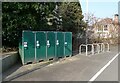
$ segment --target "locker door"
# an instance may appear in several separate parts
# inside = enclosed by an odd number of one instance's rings
[[[55,58],[55,33],[53,32],[47,32],[47,59]]]
[[[23,34],[23,46],[24,50],[23,48],[24,52],[24,63],[31,62],[35,61],[35,36],[34,32],[30,31],[24,31]]]
[[[46,32],[36,32],[36,57],[37,61],[45,60],[46,58]]]
[[[64,43],[65,49],[65,56],[73,55],[72,54],[72,33],[70,32],[65,32],[64,36],[65,38],[63,39],[65,39]]]
[[[62,32],[57,32],[56,35],[57,36],[56,41],[56,54],[59,59],[61,56],[61,58],[64,57],[64,33]]]

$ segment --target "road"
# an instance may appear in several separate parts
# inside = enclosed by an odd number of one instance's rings
[[[95,81],[104,81],[105,80],[110,81],[114,81],[118,80],[118,58],[116,58],[105,70],[101,73]]]
[[[12,80],[13,81],[88,81],[93,77],[94,77],[95,74],[102,68],[117,54],[118,54],[118,48],[116,47],[112,47],[110,52],[106,52],[98,54],[91,56],[77,55],[70,58],[65,59],[67,60],[62,60],[54,63],[42,68],[31,72],[27,74],[21,76]],[[101,73],[99,75],[95,80],[96,81],[118,81],[118,61],[116,57],[115,61],[114,59],[111,64]]]

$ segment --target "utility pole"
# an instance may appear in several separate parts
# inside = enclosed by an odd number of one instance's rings
[[[85,20],[87,25],[86,28],[86,36],[85,34],[86,38],[85,44],[87,45],[88,41],[87,37],[88,35],[88,0],[86,0],[86,17],[85,15],[86,19]],[[80,2],[81,3],[81,0],[79,0],[79,4]],[[81,5],[81,4],[80,4],[80,5]]]
[[[86,25],[87,23],[86,30],[86,46],[88,42],[88,20],[86,20]]]
[[[87,22],[86,31],[86,46],[88,42],[88,0],[86,0],[86,24]]]

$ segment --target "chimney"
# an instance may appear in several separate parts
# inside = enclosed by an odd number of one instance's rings
[[[114,23],[117,24],[119,23],[119,16],[120,15],[116,14],[114,16]]]

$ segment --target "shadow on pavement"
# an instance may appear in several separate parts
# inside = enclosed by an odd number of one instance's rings
[[[8,76],[12,74],[20,68],[22,67],[22,63],[21,63],[20,59],[15,63],[17,64],[15,64],[6,71],[2,73],[2,80],[3,80],[8,77]]]

